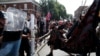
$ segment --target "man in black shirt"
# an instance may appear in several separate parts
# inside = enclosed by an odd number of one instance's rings
[[[21,43],[20,50],[21,51],[19,51],[21,56],[25,56],[24,54],[24,50],[26,52],[27,56],[30,56],[30,45],[29,41],[30,37],[30,31],[28,27],[25,25],[27,24],[26,22],[23,30]]]
[[[7,25],[5,23],[6,21],[3,13],[1,11],[0,13],[0,35],[3,36],[0,49],[0,56],[19,56],[19,51],[21,39],[20,36],[21,38],[21,34],[22,30],[16,31],[12,31],[2,30],[5,29],[5,25]],[[9,17],[9,19],[10,19],[10,18]]]
[[[3,32],[5,21],[5,19],[3,14],[0,10],[0,45],[1,47],[2,37]]]

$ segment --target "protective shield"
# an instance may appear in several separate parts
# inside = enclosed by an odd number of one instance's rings
[[[20,10],[10,7],[7,9],[6,15],[4,16],[6,16],[6,20],[5,29],[3,30],[8,31],[21,31],[23,29],[25,21],[25,19],[27,16],[28,15],[24,12]]]

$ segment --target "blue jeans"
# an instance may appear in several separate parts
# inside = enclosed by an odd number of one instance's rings
[[[19,56],[19,51],[21,40],[20,38],[19,40],[6,42],[3,42],[0,50],[0,56]]]

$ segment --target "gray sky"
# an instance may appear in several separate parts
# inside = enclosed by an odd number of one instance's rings
[[[93,0],[86,0],[86,3],[85,2],[85,0],[57,0],[57,1],[65,6],[67,13],[74,15],[74,11],[80,6],[85,4],[83,3],[85,3],[86,6],[90,6],[92,4]],[[40,0],[35,0],[38,1]]]

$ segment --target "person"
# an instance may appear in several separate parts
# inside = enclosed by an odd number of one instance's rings
[[[19,56],[19,51],[21,39],[21,36],[22,30],[16,30],[18,29],[12,30],[11,28],[13,27],[9,26],[10,28],[9,29],[11,30],[8,30],[7,26],[8,28],[8,23],[7,25],[8,22],[6,21],[12,19],[9,17],[7,18],[6,19],[6,20],[1,21],[0,19],[2,25],[4,25],[4,30],[2,30],[2,34],[3,32],[2,36],[3,36],[0,50],[0,56]],[[6,14],[10,16],[12,15],[8,13],[7,13]],[[1,17],[4,18],[5,18],[4,15]],[[3,13],[0,12],[0,14],[1,14]],[[9,7],[9,9],[10,9],[10,8]],[[21,18],[20,17],[20,19],[21,19]],[[20,23],[19,24],[20,26]],[[22,26],[23,26],[23,25],[22,24]],[[1,16],[1,15],[0,15],[0,16]]]
[[[27,23],[25,21],[25,25],[23,30],[21,43],[20,50],[19,49],[20,56],[26,56],[24,54],[24,50],[26,52],[27,56],[30,56],[30,46],[29,42],[30,36],[30,31],[28,27],[27,28]]]
[[[2,5],[0,5],[0,12],[1,10],[3,14],[4,13],[6,12],[6,8]]]
[[[38,29],[37,24],[37,18],[36,20],[34,13],[33,15],[32,11],[28,11],[28,18],[29,26],[28,26],[31,32],[30,44],[31,46],[31,53],[30,51],[31,56],[34,56],[35,50],[35,45],[36,47],[35,43],[35,39],[37,31],[37,27]]]
[[[82,19],[83,21],[83,18],[80,14],[80,18],[75,21],[73,26],[69,29],[67,34],[66,35],[67,39],[69,39],[74,30],[79,24],[81,21]]]
[[[2,35],[3,36],[0,50],[0,56],[18,56],[18,54],[20,43],[20,34],[21,32],[20,31],[16,32],[11,31],[13,32],[5,31],[3,30],[5,23],[4,14],[3,16],[2,12],[0,12],[0,25],[2,26],[0,26],[2,30],[1,29],[1,34],[0,35]],[[1,16],[2,16],[2,17],[1,18]]]
[[[84,18],[84,16],[80,15],[80,16],[74,23],[72,27],[71,27],[66,35],[67,39],[71,39],[70,38],[73,33],[73,32],[78,25],[79,27],[79,25]],[[87,53],[85,52],[81,53],[78,53],[82,56],[87,56]]]
[[[44,22],[42,18],[39,18],[38,22],[37,22],[39,30],[39,37],[44,35],[44,30],[43,32],[44,26]]]
[[[3,31],[5,24],[5,19],[3,14],[0,10],[0,46],[1,48],[2,41],[2,37]]]
[[[52,51],[53,53],[53,49],[61,49],[65,46],[62,44],[65,44],[61,42],[63,41],[66,42],[66,38],[64,38],[63,34],[66,32],[63,30],[65,26],[64,25],[60,25],[57,29],[55,25],[55,23],[51,29],[53,30],[50,32],[50,37],[48,42],[46,43],[50,46],[50,50],[51,50],[49,54],[46,56],[52,56],[53,55]],[[59,46],[58,44],[59,42]]]
[[[96,29],[96,33],[98,40],[96,52],[96,56],[100,56],[100,23],[99,23]]]

